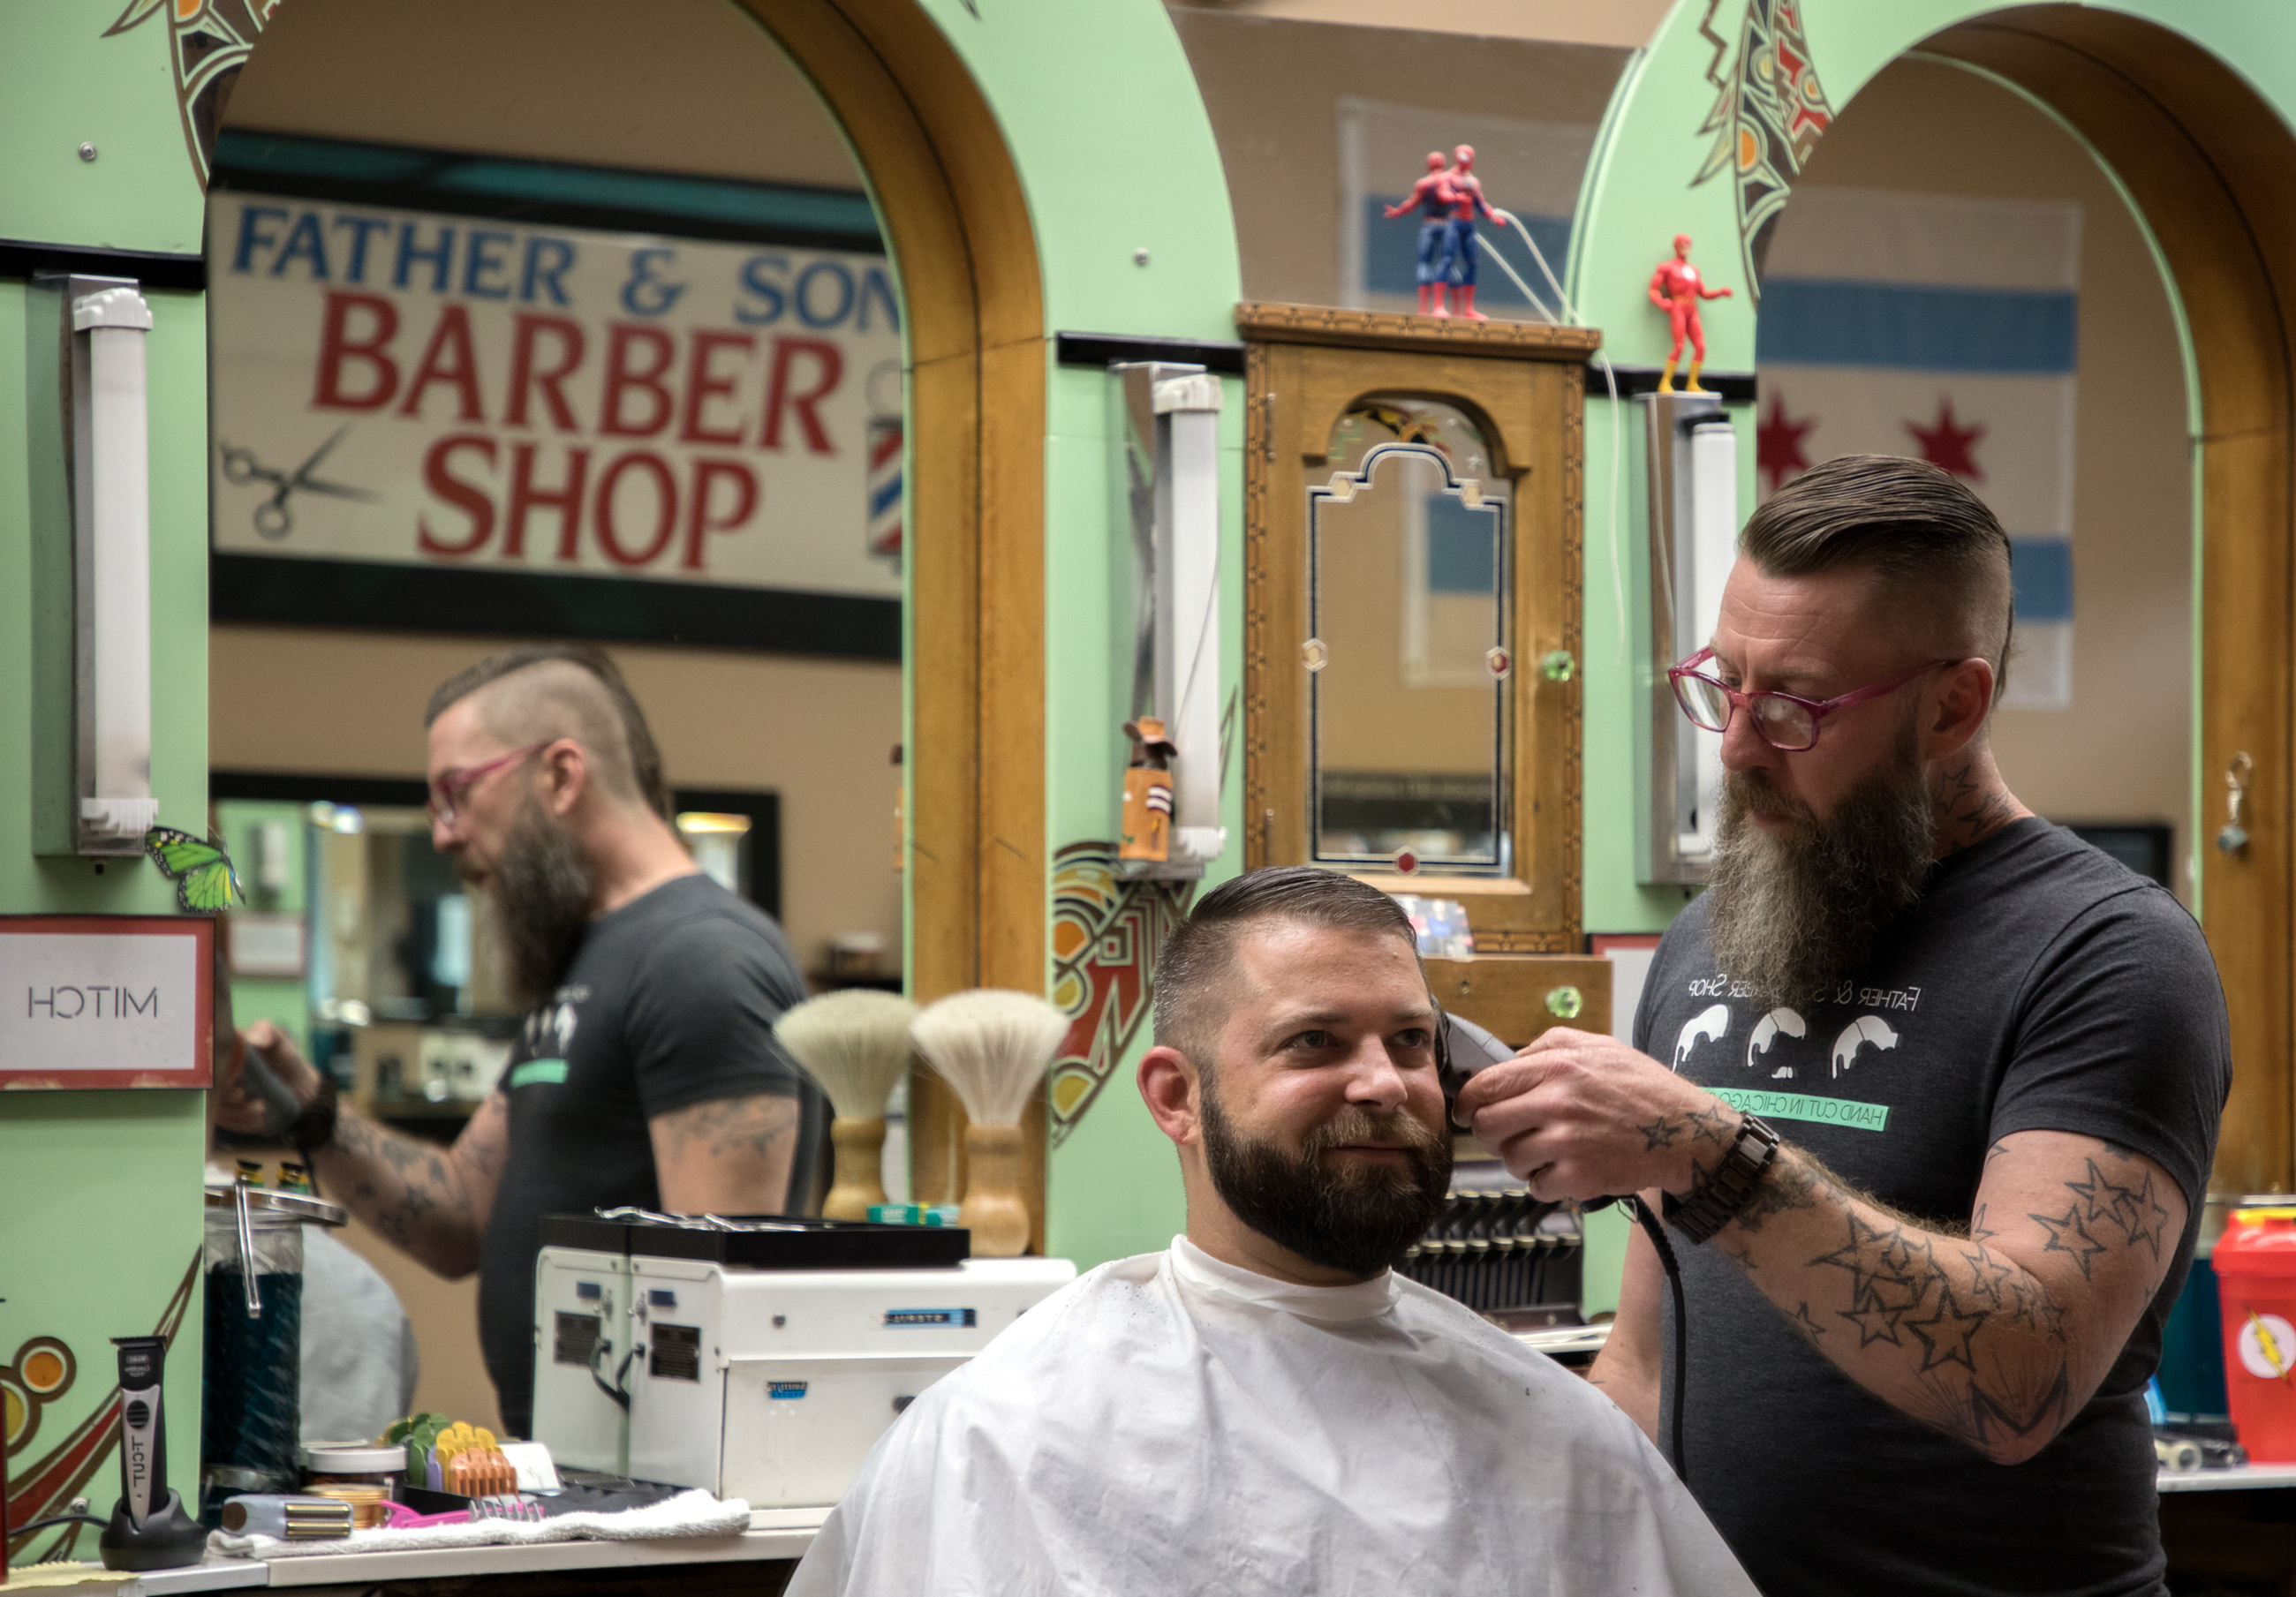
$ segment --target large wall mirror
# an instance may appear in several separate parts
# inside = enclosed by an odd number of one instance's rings
[[[1347,872],[1392,892],[1458,901],[1474,933],[1472,962],[1428,961],[1440,996],[1472,1015],[1499,983],[1529,1001],[1488,1011],[1514,1042],[1554,1020],[1607,1024],[1607,970],[1580,957],[1579,687],[1583,364],[1597,340],[1594,332],[1521,323],[1474,323],[1308,307],[1245,304],[1236,318],[1247,347],[1246,853],[1248,864],[1316,864]]]

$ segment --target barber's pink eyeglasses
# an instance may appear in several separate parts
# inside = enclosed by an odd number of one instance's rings
[[[1715,657],[1710,646],[1667,671],[1679,707],[1693,724],[1710,732],[1726,733],[1737,708],[1747,708],[1757,733],[1772,747],[1789,753],[1805,750],[1816,745],[1822,719],[1836,711],[1894,692],[1929,670],[1961,663],[1954,659],[1931,659],[1887,681],[1821,701],[1778,692],[1744,692],[1697,668]]]
[[[547,740],[472,766],[450,768],[429,783],[430,795],[426,809],[435,823],[451,826],[455,823],[460,806],[467,800],[470,791],[478,782],[496,771],[527,758],[550,746]]]

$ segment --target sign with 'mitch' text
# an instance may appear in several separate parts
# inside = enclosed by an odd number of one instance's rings
[[[214,923],[204,917],[79,916],[0,916],[0,1089],[159,1086],[206,1087],[211,1081],[212,958]]]
[[[218,553],[710,585],[890,600],[899,594],[901,341],[898,296],[882,255],[775,245],[709,242],[220,191],[209,207],[214,542]]]

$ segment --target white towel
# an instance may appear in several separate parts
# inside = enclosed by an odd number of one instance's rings
[[[611,1512],[581,1511],[531,1521],[495,1519],[402,1529],[355,1530],[348,1539],[293,1540],[211,1531],[208,1545],[216,1552],[261,1560],[350,1552],[382,1552],[499,1544],[529,1544],[576,1539],[634,1540],[715,1537],[739,1535],[749,1529],[750,1511],[746,1501],[720,1501],[706,1490],[692,1489],[653,1505]]]

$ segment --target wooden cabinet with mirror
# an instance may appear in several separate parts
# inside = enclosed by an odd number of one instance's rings
[[[1308,307],[1246,303],[1236,316],[1247,349],[1245,851],[1249,866],[1310,863],[1348,872],[1388,891],[1461,903],[1474,937],[1472,958],[1429,962],[1439,999],[1516,1044],[1562,1020],[1603,1029],[1609,1011],[1607,963],[1580,956],[1580,648],[1583,366],[1600,338],[1589,330],[1452,321]]]

